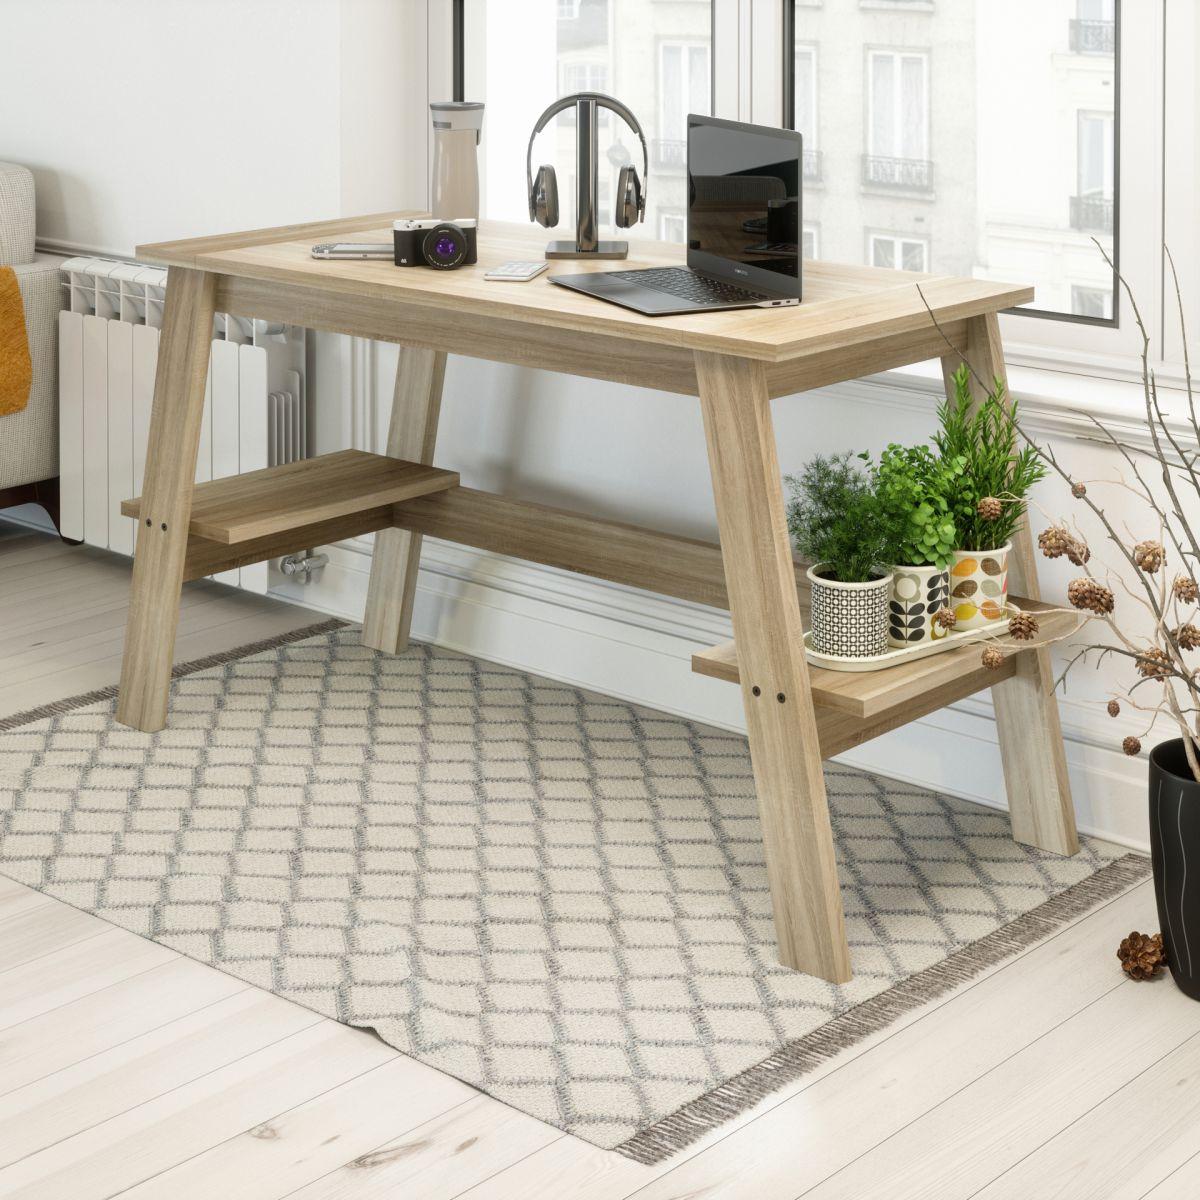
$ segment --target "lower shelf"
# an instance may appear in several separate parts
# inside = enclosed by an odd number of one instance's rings
[[[227,546],[282,535],[290,531],[335,521],[458,485],[458,473],[357,450],[346,450],[201,484],[194,487],[189,532],[193,536]],[[143,517],[141,497],[123,502],[120,510],[125,516]],[[145,513],[146,519],[154,520],[154,513]]]
[[[922,706],[927,699],[945,697],[943,704],[984,689],[1014,674],[1017,655],[1009,653],[998,670],[982,667],[980,645],[976,642],[874,672],[845,672],[810,666],[809,675],[814,705],[840,711],[860,719],[873,719],[908,705]],[[730,641],[693,655],[692,668],[696,673],[740,684],[736,643]],[[1077,623],[1074,615],[1055,611],[1048,605],[1027,599],[1013,598],[1015,605],[1039,617],[1042,635],[1056,636],[1068,632]]]

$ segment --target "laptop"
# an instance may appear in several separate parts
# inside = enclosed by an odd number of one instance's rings
[[[687,266],[551,275],[551,282],[652,316],[757,307],[797,305],[801,298],[801,135],[797,132],[689,114],[687,164]]]

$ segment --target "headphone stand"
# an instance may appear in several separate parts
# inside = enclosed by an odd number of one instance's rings
[[[594,98],[581,96],[576,102],[577,194],[577,235],[575,241],[555,240],[547,244],[546,259],[625,259],[629,249],[627,241],[601,240],[597,238],[598,182],[598,140],[597,103]]]

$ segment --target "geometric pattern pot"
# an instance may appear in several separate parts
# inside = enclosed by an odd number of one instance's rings
[[[864,658],[886,653],[888,644],[888,614],[891,574],[867,582],[845,583],[818,574],[826,564],[816,564],[806,572],[811,585],[812,622],[810,642],[812,649],[818,653],[850,658]]]
[[[909,566],[894,566],[889,601],[889,619],[888,640],[893,647],[905,647],[944,637],[949,631],[938,627],[933,620],[934,615],[946,606],[949,593],[949,575],[947,570],[931,565]]]
[[[966,630],[978,628],[1004,617],[1008,588],[1008,557],[1012,543],[1006,543],[1003,547],[993,550],[955,550],[950,571],[950,605],[956,617],[956,630]]]

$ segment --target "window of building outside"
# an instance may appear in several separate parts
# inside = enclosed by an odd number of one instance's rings
[[[802,258],[811,259],[818,257],[818,233],[816,227],[806,225],[802,230]]]
[[[710,0],[673,0],[668,4],[637,0],[522,0],[520,20],[514,20],[512,3],[481,3],[467,33],[477,65],[469,89],[486,103],[482,159],[482,211],[492,219],[524,221],[528,218],[524,165],[526,144],[535,119],[555,98],[582,90],[603,90],[627,105],[639,120],[647,140],[650,163],[645,221],[619,236],[683,241],[685,233],[686,191],[686,114],[711,111],[713,9]],[[568,110],[539,135],[533,150],[533,169],[546,162],[556,167],[562,227],[572,228],[575,220],[575,157],[574,114]],[[620,166],[632,162],[642,174],[641,150],[636,135],[611,113],[600,122],[600,216],[605,236],[613,236],[611,200]]]
[[[1029,281],[1036,288],[1035,309],[1056,315],[1112,318],[1113,274],[1092,239],[1113,254],[1117,163],[1116,6],[1114,0],[966,0],[921,6],[830,0],[818,5],[794,2],[794,125],[815,148],[820,138],[820,187],[805,170],[804,217],[821,226],[820,258],[901,266],[923,254],[919,269],[992,279]]]
[[[888,233],[870,233],[869,238],[869,261],[871,266],[922,272],[928,269],[928,243],[923,240],[904,237]]]

